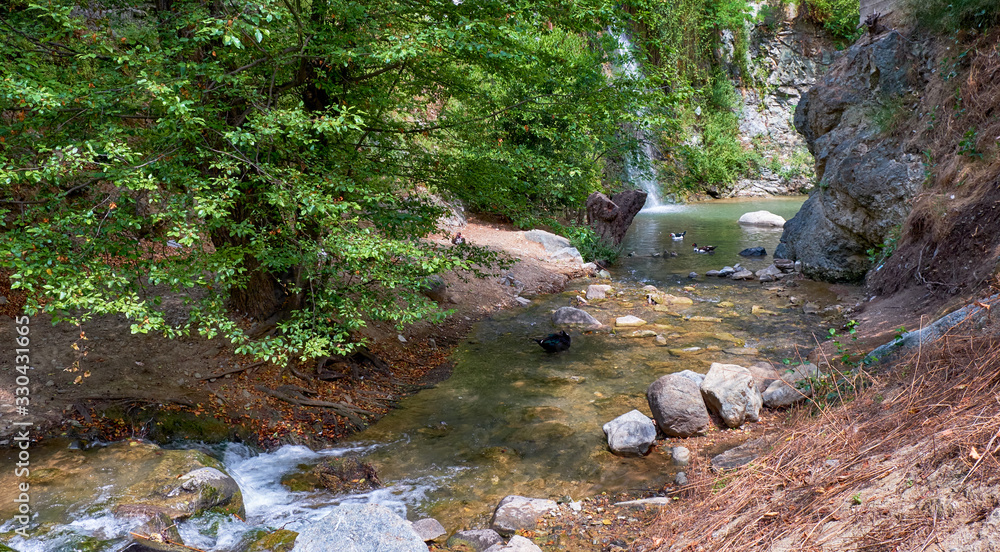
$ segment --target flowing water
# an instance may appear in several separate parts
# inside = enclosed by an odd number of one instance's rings
[[[550,356],[528,338],[551,333],[550,312],[572,303],[591,281],[575,281],[567,292],[538,298],[526,308],[504,312],[480,323],[454,354],[454,375],[439,385],[403,400],[397,409],[349,443],[323,452],[289,445],[271,453],[258,454],[238,444],[215,451],[242,488],[247,510],[247,522],[208,518],[181,523],[185,543],[206,550],[230,550],[244,533],[258,526],[297,528],[326,514],[331,507],[344,501],[379,502],[412,519],[433,515],[450,531],[463,527],[486,527],[493,506],[509,494],[572,500],[602,492],[657,490],[674,477],[668,452],[657,449],[643,458],[619,458],[608,451],[601,425],[635,408],[649,415],[644,393],[649,384],[663,374],[689,369],[704,373],[711,362],[749,363],[793,357],[797,346],[809,348],[828,321],[791,307],[787,298],[757,283],[703,277],[705,271],[739,263],[755,269],[768,265],[781,230],[743,229],[734,222],[745,212],[766,209],[789,219],[802,200],[794,200],[738,201],[663,207],[640,212],[623,245],[635,254],[616,267],[612,283],[618,295],[583,307],[605,324],[624,314],[636,314],[668,342],[658,347],[652,338],[628,337],[629,331],[572,332],[571,350]],[[335,497],[324,491],[293,491],[281,482],[331,456],[357,455],[376,465],[385,488],[363,494]],[[126,529],[103,510],[91,508],[84,517],[50,521],[62,530],[118,538]],[[644,285],[695,300],[689,308],[656,309],[646,303]],[[824,304],[836,299],[821,285],[800,284],[793,292]],[[770,254],[764,259],[745,259],[735,255],[741,248],[762,245]],[[714,255],[701,255],[690,251],[693,242],[718,246]],[[33,547],[16,539],[8,542],[18,550],[53,550],[43,545]],[[683,241],[673,241],[668,233],[688,231]],[[676,258],[661,253],[675,249]],[[689,280],[691,270],[701,275]]]
[[[645,207],[650,208],[661,206],[660,191],[660,185],[655,176],[655,169],[651,161],[655,158],[652,138],[642,125],[645,113],[641,111],[635,114],[634,120],[630,126],[638,145],[638,151],[631,152],[625,159],[624,173],[625,180],[633,186],[647,192]],[[626,32],[609,29],[609,31],[617,40],[619,47],[616,53],[619,60],[617,74],[625,80],[617,82],[619,87],[644,80],[641,68],[634,54],[635,48]]]

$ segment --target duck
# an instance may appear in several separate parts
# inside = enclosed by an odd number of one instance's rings
[[[672,239],[673,240],[680,241],[678,240],[683,240],[685,235],[686,235],[686,231],[682,231],[684,232],[677,233],[671,232],[670,235]]]
[[[698,253],[704,254],[711,253],[716,249],[716,246],[704,246],[700,247],[695,243],[693,246],[693,252]]]
[[[563,330],[557,333],[553,333],[542,339],[532,339],[537,343],[548,353],[555,353],[564,351],[570,349],[571,340],[570,336]]]
[[[466,241],[465,236],[464,238],[460,232],[453,237],[452,236],[451,242],[455,245],[462,245],[466,243]]]

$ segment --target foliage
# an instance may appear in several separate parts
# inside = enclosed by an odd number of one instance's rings
[[[895,225],[881,244],[877,244],[873,247],[866,250],[869,261],[874,265],[878,265],[891,256],[895,251],[902,232],[901,225]]]
[[[870,118],[878,128],[882,134],[887,134],[891,132],[906,120],[912,113],[904,95],[892,95],[880,99],[874,105],[871,110]]]
[[[751,150],[744,148],[738,140],[738,117],[732,110],[736,93],[730,81],[724,75],[719,75],[713,80],[707,109],[701,117],[703,123],[697,126],[701,131],[701,144],[683,144],[677,148],[685,170],[681,180],[687,189],[699,189],[713,185],[726,185],[745,175],[754,171],[760,161],[759,157]]]
[[[806,7],[809,19],[830,32],[832,36],[845,42],[850,43],[857,39],[863,32],[858,26],[860,9],[859,0],[802,0]]]
[[[582,202],[597,187],[601,156],[622,146],[616,134],[616,113],[631,111],[637,87],[614,87],[601,69],[615,47],[603,31],[617,13],[607,2],[439,2],[319,0],[308,3],[268,0],[228,3],[176,0],[135,6],[116,0],[96,0],[83,7],[74,0],[52,0],[42,4],[13,3],[0,15],[5,61],[0,67],[0,206],[2,266],[31,297],[28,312],[45,311],[62,320],[80,321],[101,314],[122,314],[133,320],[132,331],[225,336],[237,344],[236,352],[281,361],[350,351],[354,333],[371,319],[403,324],[444,314],[420,293],[432,274],[450,270],[470,271],[498,261],[492,253],[473,247],[443,247],[424,239],[441,213],[427,193],[451,191],[475,205],[519,218]],[[166,308],[167,297],[183,297],[182,309]]]
[[[566,237],[570,242],[581,254],[586,262],[599,261],[609,264],[616,264],[622,254],[622,245],[616,245],[596,234],[593,229],[587,226],[564,226],[552,221],[551,225],[558,234]]]
[[[760,6],[757,16],[757,20],[769,33],[773,33],[779,30],[785,19],[785,12],[787,4],[786,0],[769,0]]]
[[[973,30],[981,32],[1000,23],[1000,5],[994,0],[910,0],[909,5],[910,11],[914,14],[918,22],[927,28],[944,33],[955,32],[961,30]]]
[[[962,139],[959,142],[958,154],[970,157],[976,159],[983,159],[983,153],[978,149],[977,144],[979,136],[975,127],[972,127],[965,132]]]

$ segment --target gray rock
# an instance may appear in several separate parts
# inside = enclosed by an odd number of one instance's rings
[[[693,271],[688,274],[688,278],[691,279],[695,279],[698,277],[698,273]]]
[[[745,465],[755,459],[771,445],[770,437],[761,437],[728,450],[712,458],[711,463],[712,467],[716,469],[732,469]]]
[[[608,446],[614,453],[625,456],[640,456],[646,454],[656,439],[656,427],[654,422],[648,417],[637,410],[632,410],[604,424],[603,429],[607,437]]]
[[[410,523],[385,506],[376,504],[358,504],[346,503],[339,506],[328,515],[310,524],[300,532],[295,542],[294,552],[427,552],[428,548],[424,541]]]
[[[553,312],[552,321],[556,326],[579,326],[591,328],[598,328],[602,326],[600,322],[587,312],[573,307],[562,307]]]
[[[687,377],[677,374],[669,374],[659,378],[651,384],[647,390],[647,399],[657,425],[664,434],[673,437],[687,437],[706,433],[710,423],[708,411],[698,385]]]
[[[894,30],[867,41],[858,41],[834,62],[823,78],[802,97],[795,112],[794,125],[803,136],[814,158],[819,185],[794,217],[786,223],[774,257],[800,261],[803,273],[812,278],[830,281],[860,281],[872,265],[866,251],[884,242],[909,214],[913,198],[924,177],[919,153],[907,151],[903,137],[885,135],[871,116],[872,106],[924,86],[918,66],[924,62],[912,48],[918,47]]]
[[[583,264],[583,259],[581,253],[574,247],[565,247],[553,252],[549,255],[549,259],[555,261],[565,261]]]
[[[678,486],[684,486],[688,484],[688,479],[685,472],[681,471],[676,474],[674,479],[674,483]]]
[[[736,273],[737,272],[735,268],[730,266],[725,266],[717,272],[717,276],[724,278]]]
[[[599,299],[605,299],[612,290],[612,286],[604,284],[593,284],[588,286],[586,293],[586,299],[589,301]]]
[[[203,467],[184,474],[179,478],[180,486],[170,493],[169,496],[176,496],[185,492],[197,495],[197,498],[189,499],[193,506],[195,511],[203,511],[221,505],[229,504],[234,500],[242,501],[241,491],[235,480],[227,474],[213,467]]]
[[[749,270],[745,269],[741,269],[730,276],[731,279],[736,280],[751,280],[755,279],[754,273]]]
[[[746,421],[758,421],[762,403],[762,397],[754,382],[753,376],[747,368],[738,365],[717,363],[712,363],[708,373],[701,386],[701,391],[707,406],[719,415],[727,426],[733,428],[739,427]]]
[[[642,319],[632,315],[625,316],[616,318],[615,323],[615,327],[638,327],[646,324],[647,322]]]
[[[570,242],[567,238],[539,229],[533,229],[524,233],[525,239],[541,244],[547,252],[554,253],[563,249],[572,247]]]
[[[783,408],[804,400],[812,395],[813,390],[807,379],[820,377],[822,373],[815,364],[809,363],[790,367],[779,374],[779,378],[769,384],[762,394],[764,405],[770,408]]]
[[[782,272],[787,274],[793,272],[795,268],[795,263],[788,259],[775,259],[772,265],[777,268]]]
[[[721,271],[717,270],[710,270],[706,272],[706,276],[709,277],[716,277],[720,276]]]
[[[780,378],[779,371],[774,368],[770,363],[762,361],[747,367],[753,377],[757,389],[762,392],[774,381]]]
[[[765,227],[781,228],[786,222],[784,218],[778,215],[769,212],[765,210],[746,213],[739,218],[738,223],[742,225]]]
[[[458,531],[447,540],[446,545],[449,549],[455,549],[463,545],[472,552],[483,552],[492,546],[503,542],[503,538],[495,531],[491,529],[473,530]]]
[[[528,299],[523,297],[518,296],[513,299],[520,305],[523,306],[527,306],[531,304],[531,300]]]
[[[492,529],[501,535],[509,537],[519,529],[534,530],[538,521],[545,514],[559,507],[555,501],[546,499],[530,498],[514,495],[510,495],[501,500],[494,512],[490,525]]]
[[[520,535],[515,535],[505,544],[501,543],[495,544],[486,550],[486,552],[542,552],[541,549],[530,540]]]
[[[425,542],[434,540],[446,534],[446,532],[442,524],[435,519],[431,518],[426,518],[413,522],[412,525],[414,530]]]
[[[680,446],[675,446],[671,450],[672,461],[674,465],[681,466],[687,466],[690,462],[690,451],[686,447]]]
[[[687,369],[680,372],[676,372],[676,375],[684,377],[689,379],[696,383],[699,387],[704,380],[705,379],[705,375]]]
[[[765,268],[760,270],[755,273],[756,278],[761,281],[773,281],[781,278],[785,276],[785,274],[773,264]]]
[[[781,380],[774,380],[762,394],[763,404],[769,408],[782,408],[803,401],[812,395],[812,390],[811,386],[785,382]]]
[[[767,254],[766,249],[761,246],[755,246],[757,247],[746,248],[740,251],[737,255],[749,257],[758,256],[766,256]]]
[[[613,505],[617,507],[624,507],[634,511],[645,510],[652,508],[659,508],[669,505],[671,501],[669,498],[660,496],[661,497],[654,497],[618,502]]]
[[[0,306],[6,305],[8,304],[8,300],[5,296],[1,295],[0,296]]]

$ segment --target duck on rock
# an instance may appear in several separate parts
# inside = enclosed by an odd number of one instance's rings
[[[693,244],[693,252],[698,253],[704,254],[711,253],[716,249],[716,246],[703,246],[699,247],[697,244]]]
[[[532,339],[537,343],[548,353],[555,353],[564,351],[570,349],[571,340],[570,336],[563,330],[559,332],[551,334],[542,339]]]

